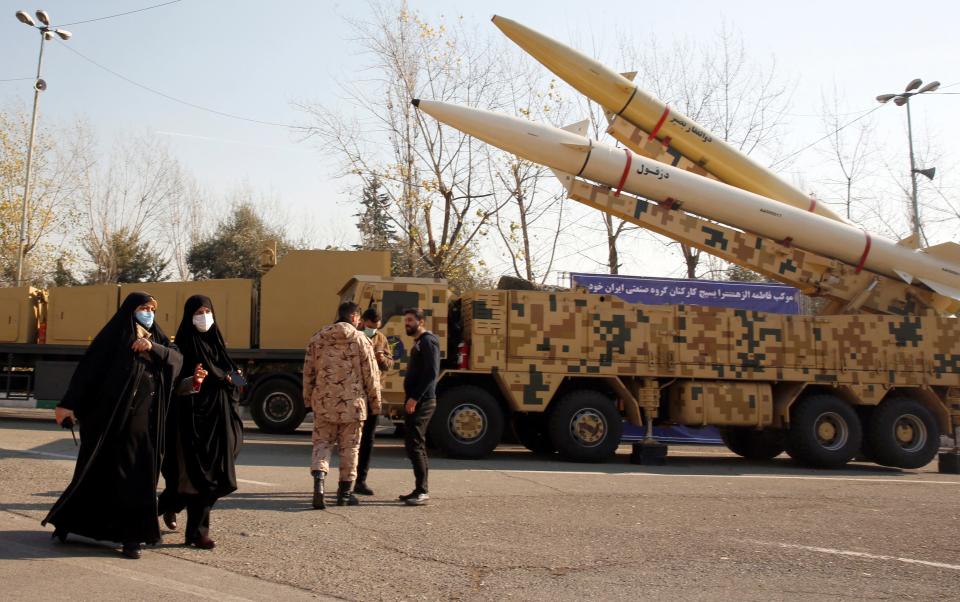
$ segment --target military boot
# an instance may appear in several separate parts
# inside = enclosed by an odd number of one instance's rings
[[[324,483],[325,473],[321,471],[312,471],[311,473],[314,479],[314,484],[312,504],[314,509],[325,509],[326,507],[324,497]]]
[[[360,504],[359,499],[352,493],[353,481],[340,481],[336,499],[337,506],[356,506]]]

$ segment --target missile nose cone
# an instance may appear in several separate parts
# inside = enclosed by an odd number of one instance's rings
[[[416,99],[416,98],[411,100],[411,104],[415,107],[419,107],[420,101],[420,99]]]

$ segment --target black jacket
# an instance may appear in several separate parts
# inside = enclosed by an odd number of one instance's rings
[[[439,339],[432,333],[426,330],[415,342],[410,353],[409,360],[404,379],[404,390],[407,399],[414,399],[418,401],[436,398],[436,385],[440,368],[440,354]]]

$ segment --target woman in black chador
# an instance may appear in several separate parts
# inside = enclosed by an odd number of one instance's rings
[[[80,428],[81,443],[72,481],[43,521],[55,525],[54,537],[64,541],[69,533],[123,544],[123,554],[130,558],[140,558],[142,544],[160,541],[156,489],[163,454],[165,419],[174,380],[180,372],[183,359],[154,321],[157,302],[147,293],[130,293],[115,315],[92,341],[76,370],[66,393],[56,409],[57,423],[65,419],[76,420]]]
[[[242,442],[242,423],[236,408],[240,391],[233,379],[238,373],[226,350],[224,340],[215,320],[213,304],[209,298],[197,294],[186,301],[183,316],[174,340],[185,358],[180,378],[190,378],[200,371],[206,371],[205,378],[195,380],[195,393],[178,397],[168,419],[168,452],[163,465],[165,488],[160,497],[158,510],[168,528],[176,529],[176,513],[187,508],[185,544],[211,550],[216,545],[209,535],[210,512],[216,500],[236,490],[235,460]]]

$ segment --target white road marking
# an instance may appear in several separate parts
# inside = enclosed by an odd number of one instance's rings
[[[481,469],[464,469],[473,472],[489,472],[544,475],[565,475],[627,477],[631,476],[648,477],[683,478],[727,479],[741,478],[748,479],[797,480],[841,481],[894,484],[934,484],[960,486],[960,480],[954,481],[923,480],[919,479],[898,480],[893,475],[889,478],[876,478],[817,476],[791,475],[738,474],[724,475],[670,473],[630,472],[576,471],[554,470]]]
[[[237,483],[243,483],[271,487],[276,486],[276,484],[272,483],[243,479],[237,478]]]
[[[860,552],[795,544],[752,541],[752,543],[770,546],[776,546],[788,549],[794,549],[812,552],[873,560],[895,561],[899,562],[960,571],[960,565],[929,561],[886,555],[882,555]]]

